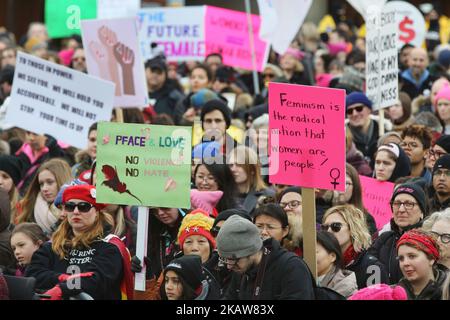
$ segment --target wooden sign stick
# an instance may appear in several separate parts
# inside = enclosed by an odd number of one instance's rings
[[[315,194],[315,188],[302,188],[302,201],[303,231],[303,259],[307,264],[313,275],[316,280],[317,277],[316,247],[316,217]]]

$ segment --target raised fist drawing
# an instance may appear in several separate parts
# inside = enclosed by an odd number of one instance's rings
[[[114,47],[114,55],[117,62],[121,65],[122,69],[122,80],[124,88],[124,93],[127,95],[135,95],[134,79],[133,74],[133,69],[135,57],[134,51],[122,43],[121,42],[117,42]]]
[[[116,85],[115,95],[119,97],[122,93],[120,80],[118,68],[114,54],[114,47],[117,42],[117,36],[115,32],[106,26],[103,26],[98,29],[98,37],[100,41],[103,45],[106,50],[107,54],[108,66],[110,77],[109,79],[115,83]]]
[[[110,74],[108,68],[107,52],[101,44],[95,41],[91,41],[88,46],[89,46],[89,50],[96,62],[98,66],[100,73],[100,77],[104,79],[108,79],[110,78]]]

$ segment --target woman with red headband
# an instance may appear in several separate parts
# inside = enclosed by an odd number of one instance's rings
[[[432,235],[422,230],[415,229],[404,233],[397,243],[397,252],[401,271],[404,277],[400,280],[399,285],[406,290],[409,300],[440,300],[442,296],[442,287],[446,277],[445,272],[436,267],[436,262],[440,259],[439,247]]]
[[[45,294],[49,296],[51,300],[59,300],[69,298],[84,292],[90,295],[94,300],[101,299],[121,299],[121,281],[123,277],[123,263],[121,252],[116,245],[105,240],[106,233],[105,228],[108,224],[105,214],[101,211],[106,206],[96,202],[96,188],[91,185],[77,185],[67,187],[63,194],[63,210],[67,215],[59,227],[53,234],[51,242],[45,243],[33,256],[30,264],[26,272],[26,276],[36,277],[36,288],[46,290]]]

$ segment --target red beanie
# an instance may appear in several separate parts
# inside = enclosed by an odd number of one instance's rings
[[[214,223],[214,219],[210,218],[208,214],[201,209],[196,209],[190,213],[185,216],[180,227],[178,235],[178,241],[182,250],[184,243],[189,236],[195,235],[199,235],[205,237],[209,241],[213,250],[216,246],[216,242],[210,231]]]
[[[96,202],[96,190],[95,186],[84,184],[82,185],[76,185],[67,187],[64,191],[63,196],[63,204],[73,199],[77,199],[85,201],[95,206],[97,210],[102,210],[108,205]]]
[[[425,232],[415,229],[404,233],[398,241],[396,247],[398,252],[399,247],[403,245],[407,245],[424,252],[428,256],[437,261],[440,257],[438,245],[434,238]]]

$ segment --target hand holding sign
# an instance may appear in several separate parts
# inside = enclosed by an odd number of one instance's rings
[[[114,56],[117,62],[121,65],[122,69],[122,82],[124,86],[124,93],[130,95],[135,95],[134,82],[133,70],[134,62],[134,51],[120,42],[117,42],[114,46],[114,51],[113,49]]]
[[[116,84],[116,88],[115,95],[117,96],[121,95],[121,87],[119,79],[119,74],[116,61],[114,55],[114,47],[118,41],[117,38],[116,33],[107,27],[103,25],[98,31],[98,36],[101,42],[107,50],[107,55],[108,67],[110,74],[110,80]]]

